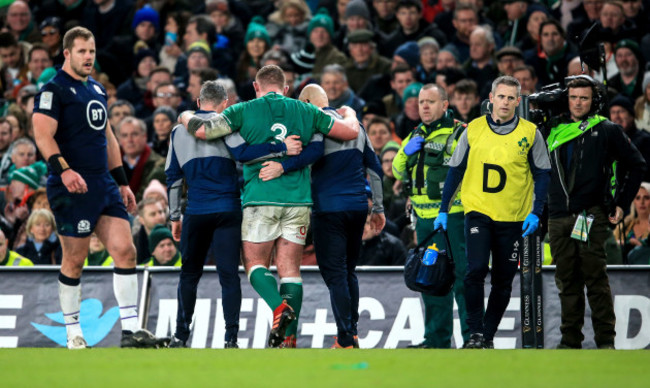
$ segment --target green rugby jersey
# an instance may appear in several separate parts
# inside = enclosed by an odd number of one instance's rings
[[[238,131],[248,144],[281,143],[289,135],[298,135],[304,146],[309,142],[313,134],[318,132],[327,135],[334,124],[334,119],[312,105],[274,93],[270,93],[262,97],[247,102],[236,104],[224,110],[223,115],[233,131]],[[244,207],[260,205],[281,206],[304,206],[312,204],[309,168],[282,174],[279,178],[264,182],[257,176],[262,166],[262,162],[244,165],[243,174],[245,183],[242,203]],[[288,157],[268,159],[280,162]]]

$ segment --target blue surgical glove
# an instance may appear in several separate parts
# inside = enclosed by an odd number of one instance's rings
[[[447,229],[448,218],[448,214],[444,212],[440,212],[438,216],[434,221],[434,230],[438,230],[441,226],[444,231],[448,230]]]
[[[421,150],[424,142],[424,138],[420,136],[416,136],[416,137],[411,138],[404,148],[404,151],[407,156],[410,156]]]
[[[539,225],[539,218],[536,214],[530,213],[525,219],[522,226],[522,230],[523,232],[522,237],[526,237],[531,234],[535,232],[538,229]]]

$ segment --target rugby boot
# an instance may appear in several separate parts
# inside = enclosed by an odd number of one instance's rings
[[[275,309],[273,315],[273,324],[268,340],[268,346],[275,348],[280,346],[283,342],[285,338],[285,332],[289,324],[296,319],[295,313],[285,300],[283,300],[282,304]]]
[[[232,339],[228,341],[225,341],[224,346],[225,349],[238,349],[239,347],[237,341],[237,339]]]
[[[482,333],[475,333],[471,334],[470,339],[464,344],[463,348],[468,349],[482,349],[486,348],[485,341]]]
[[[165,347],[171,342],[169,337],[158,338],[152,333],[145,329],[140,329],[140,330],[133,332],[126,331],[122,333],[122,339],[121,337],[120,347],[125,348],[158,348]]]
[[[167,346],[167,348],[186,348],[188,347],[186,341],[181,340],[173,336],[169,342]]]
[[[354,335],[354,343],[353,347],[357,349],[360,348],[358,335]]]
[[[280,348],[297,348],[297,339],[295,335],[288,335],[283,342],[279,347]]]
[[[487,338],[484,342],[484,348],[487,349],[494,349],[494,341],[492,340],[487,340]]]
[[[418,344],[416,344],[408,345],[407,348],[414,349],[429,349],[434,347],[427,342],[425,341],[422,342]]]
[[[68,340],[67,343],[67,348],[73,350],[81,349],[85,349],[88,348],[87,342],[85,340],[82,336],[76,336],[73,338]]]
[[[335,341],[334,344],[329,348],[332,349],[353,349],[354,347],[354,345],[346,346],[345,347],[339,344],[338,339],[336,336],[334,337]]]

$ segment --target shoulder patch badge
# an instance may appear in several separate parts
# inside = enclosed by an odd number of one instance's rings
[[[53,92],[49,91],[45,91],[41,93],[39,104],[39,109],[47,110],[51,110],[52,108]]]

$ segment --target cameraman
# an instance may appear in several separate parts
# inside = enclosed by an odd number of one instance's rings
[[[551,252],[557,266],[555,277],[561,303],[561,328],[562,338],[558,348],[580,348],[584,337],[581,331],[584,322],[585,304],[584,289],[586,285],[597,348],[614,349],[615,317],[611,292],[606,271],[605,240],[612,234],[608,224],[617,224],[623,216],[623,208],[628,207],[637,192],[645,170],[645,163],[641,154],[625,135],[619,126],[601,116],[595,114],[601,99],[596,83],[589,77],[582,75],[567,83],[569,114],[564,121],[552,128],[548,141],[551,154],[552,174],[549,189],[549,232]],[[610,183],[612,165],[616,160],[619,173],[615,198],[613,198]],[[627,171],[624,177],[621,171]]]

